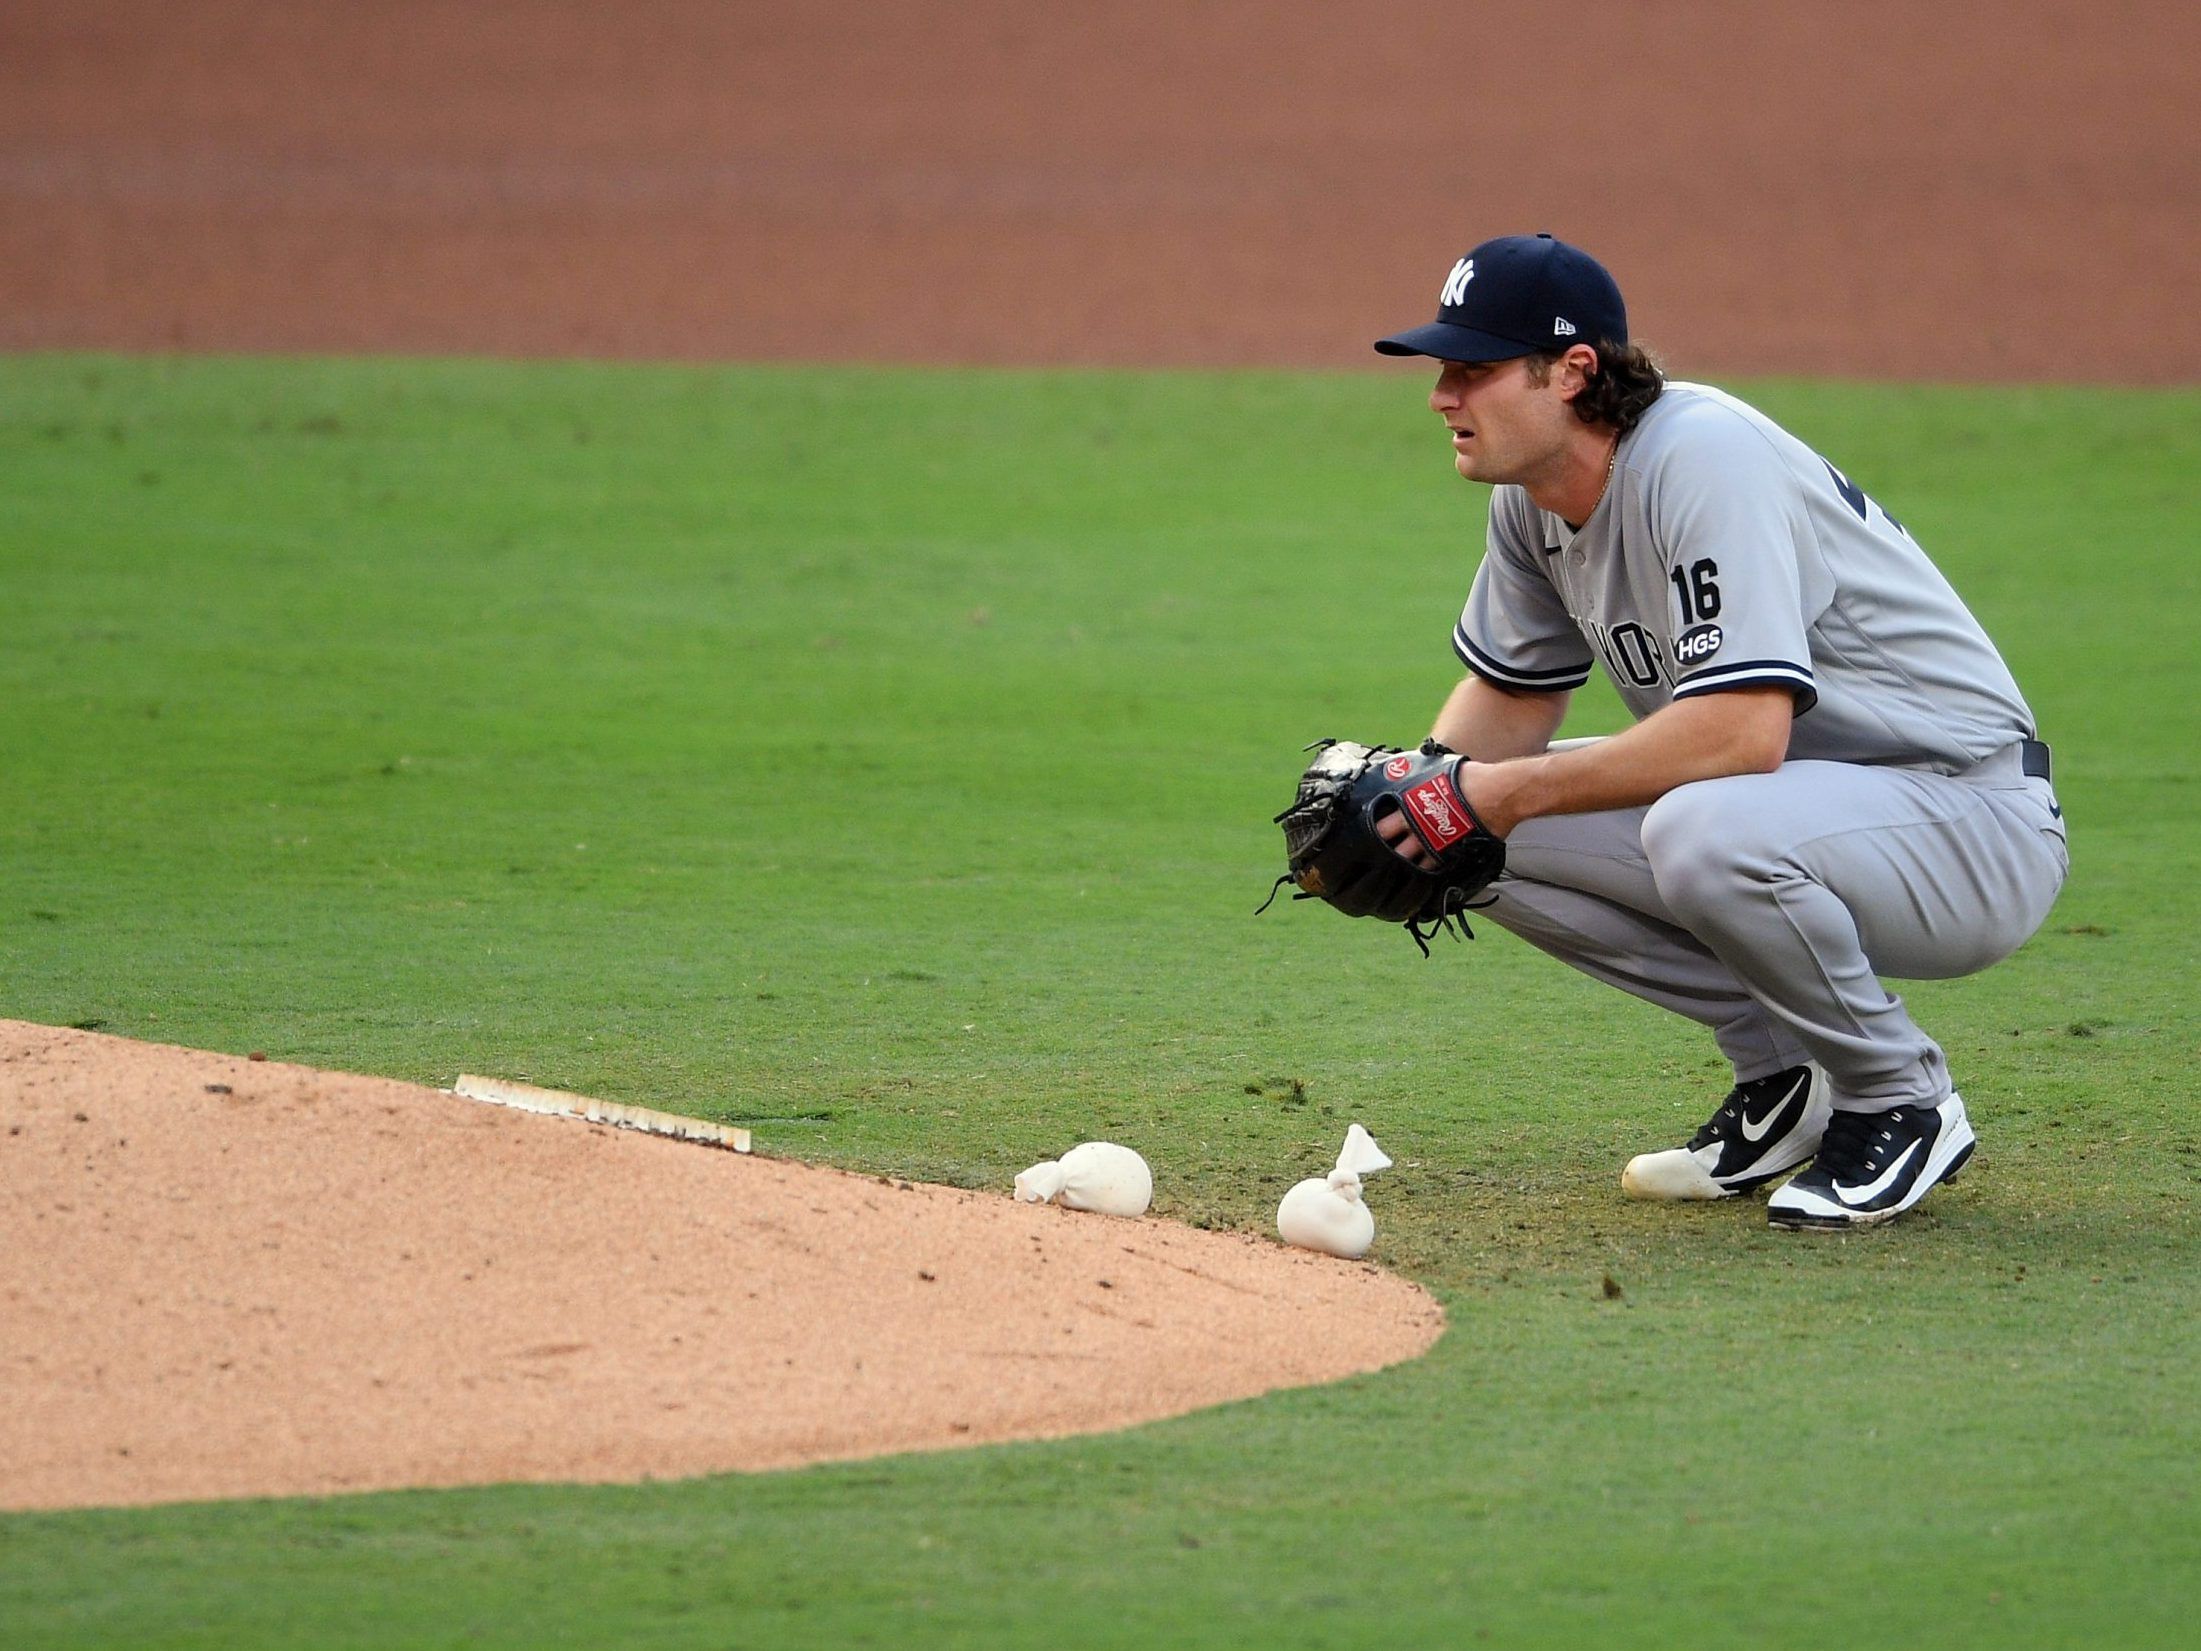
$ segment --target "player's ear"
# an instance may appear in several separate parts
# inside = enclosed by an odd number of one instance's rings
[[[1565,398],[1571,400],[1585,388],[1589,379],[1599,371],[1600,363],[1595,349],[1585,344],[1576,344],[1568,348],[1559,359],[1561,392]]]

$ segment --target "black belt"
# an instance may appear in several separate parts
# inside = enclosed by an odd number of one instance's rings
[[[2046,743],[2033,739],[2026,739],[2020,742],[2022,773],[2027,777],[2051,781],[2051,749]]]

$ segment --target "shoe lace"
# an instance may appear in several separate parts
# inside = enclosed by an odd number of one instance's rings
[[[1836,1111],[1830,1119],[1816,1159],[1816,1167],[1837,1180],[1854,1183],[1868,1179],[1879,1172],[1879,1150],[1895,1138],[1888,1126],[1905,1120],[1901,1108],[1889,1112],[1866,1114]]]
[[[1693,1135],[1688,1144],[1688,1150],[1693,1151],[1734,1139],[1738,1135],[1741,1112],[1742,1090],[1738,1088],[1731,1091],[1726,1101]]]

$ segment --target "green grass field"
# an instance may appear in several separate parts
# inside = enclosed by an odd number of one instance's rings
[[[0,1644],[40,1646],[1360,1646],[2187,1645],[2201,1600],[2201,1169],[2193,678],[2201,393],[1744,386],[1909,522],[2000,640],[2055,744],[2076,869],[2044,933],[1991,974],[1907,992],[1946,1045],[1983,1143],[1972,1171],[1891,1230],[1844,1239],[1768,1233],[1759,1204],[1672,1210],[1621,1201],[1618,1165],[1687,1133],[1727,1083],[1695,1029],[1573,976],[1495,930],[1424,962],[1397,932],[1283,904],[1256,921],[1303,740],[1416,737],[1456,673],[1446,639],[1481,543],[1481,495],[1453,479],[1417,376],[1006,374],[24,357],[0,362],[0,1014],[417,1079],[481,1069],[751,1124],[766,1151],[1004,1190],[1015,1169],[1093,1134],[1146,1151],[1167,1216],[1264,1231],[1282,1187],[1324,1164],[1356,1117],[1401,1161],[1372,1188],[1381,1258],[1439,1292],[1452,1326],[1430,1358],[1371,1378],[1249,1402],[1112,1437],[627,1489],[527,1488],[0,1518]],[[1571,733],[1618,725],[1603,688],[1581,695]]]

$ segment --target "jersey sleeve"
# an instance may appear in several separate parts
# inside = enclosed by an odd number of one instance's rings
[[[1545,552],[1537,513],[1509,489],[1492,495],[1486,552],[1453,635],[1453,648],[1468,669],[1501,689],[1516,692],[1561,692],[1586,683],[1592,662],[1587,643],[1542,565]]]
[[[1803,558],[1815,554],[1807,499],[1783,457],[1750,426],[1737,421],[1673,452],[1662,467],[1649,501],[1654,541],[1666,581],[1667,652],[1675,667],[1673,700],[1744,688],[1782,687],[1792,692],[1800,716],[1818,701],[1807,634],[1817,615],[1808,611]]]

